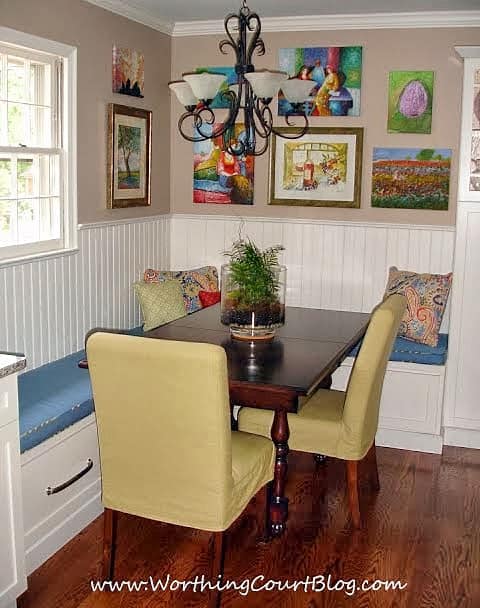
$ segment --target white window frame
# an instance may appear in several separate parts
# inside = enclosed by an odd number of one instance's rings
[[[0,248],[0,267],[15,264],[33,259],[63,255],[78,251],[77,189],[77,53],[76,47],[0,26],[0,45],[16,47],[12,54],[23,48],[27,52],[34,52],[46,53],[63,58],[63,80],[61,84],[63,88],[62,127],[62,153],[63,161],[62,190],[61,197],[63,202],[61,211],[63,220],[61,230],[62,238],[58,241],[40,241],[27,244]],[[18,149],[19,154],[23,148]]]

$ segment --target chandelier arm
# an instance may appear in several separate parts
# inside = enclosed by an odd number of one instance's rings
[[[299,131],[290,135],[287,135],[283,132],[279,131],[274,127],[272,125],[272,132],[276,135],[286,139],[294,140],[299,138],[306,134],[309,128],[308,118],[305,114],[295,115],[299,118],[303,118],[304,125],[298,126],[291,122],[292,115],[285,115],[285,121],[288,126],[293,127],[298,127]]]
[[[233,36],[230,30],[230,23],[232,20],[236,20],[236,26],[239,31],[241,30],[241,16],[236,14],[231,13],[225,17],[224,22],[224,28],[228,39],[223,39],[219,44],[219,49],[222,54],[228,54],[224,47],[229,47],[233,49],[235,53],[236,59],[236,63],[239,64],[242,62],[242,51],[240,43],[239,45],[240,39],[236,41]]]
[[[214,113],[208,108],[197,108],[192,111],[185,111],[180,117],[178,121],[178,128],[182,136],[189,141],[194,142],[198,142],[205,141],[211,138],[211,133],[210,135],[201,130],[203,125],[211,125],[214,121]],[[184,130],[183,126],[186,120],[191,121],[197,135],[190,135]],[[207,117],[202,117],[201,113],[205,113]]]
[[[273,126],[273,116],[271,111],[268,105],[260,106],[260,101],[257,99],[253,109],[254,109],[254,115],[253,113],[255,131],[264,139],[268,138],[272,132]]]
[[[261,22],[259,17],[257,13],[250,13],[245,20],[245,24],[248,30],[252,32],[252,36],[248,47],[246,55],[247,63],[250,64],[252,63],[252,57],[255,52],[260,56],[265,54],[265,46],[263,41],[260,37],[261,29]]]

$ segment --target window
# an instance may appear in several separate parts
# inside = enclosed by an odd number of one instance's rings
[[[68,101],[72,97],[66,88],[66,57],[8,44],[0,44],[0,262],[72,248],[75,244],[74,225],[76,199],[69,184],[73,183],[71,151],[68,145],[68,126],[72,119]]]

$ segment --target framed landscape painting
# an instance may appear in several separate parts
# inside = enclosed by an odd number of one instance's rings
[[[107,181],[107,207],[112,208],[122,208],[136,206],[150,206],[151,127],[151,111],[114,104],[109,104],[108,109]]]
[[[193,203],[232,204],[253,205],[254,157],[245,155],[233,156],[223,149],[223,137],[219,136],[205,141],[195,142],[193,146],[194,157],[193,168]],[[233,136],[240,141],[245,137],[245,128],[243,124],[236,124],[233,128]],[[212,125],[202,125],[202,132],[207,134],[222,126],[219,122]]]
[[[372,207],[444,210],[448,210],[451,156],[452,151],[448,149],[418,148],[374,148],[373,152],[372,175]]]
[[[289,140],[274,135],[271,146],[271,168],[269,204],[280,205],[346,207],[360,207],[363,136],[363,128],[353,128],[310,128],[306,134],[300,138]],[[287,136],[295,133],[296,128],[278,128],[279,132]]]

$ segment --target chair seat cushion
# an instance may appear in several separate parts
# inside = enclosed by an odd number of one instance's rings
[[[337,456],[337,446],[341,430],[345,393],[340,391],[320,389],[304,402],[297,414],[288,414],[288,419],[290,431],[289,445],[290,449],[324,454],[333,457]],[[240,430],[249,433],[270,437],[270,431],[273,419],[273,412],[251,408],[242,408],[239,413],[238,420]]]
[[[431,365],[444,365],[446,361],[448,349],[448,334],[439,334],[439,338],[438,343],[435,347],[422,344],[400,337],[396,338],[389,360],[394,361],[415,363]],[[350,351],[349,356],[356,357],[361,346],[361,342]]]
[[[78,368],[79,360],[85,358],[85,350],[73,354],[20,375],[18,379],[19,410],[20,418],[20,447],[22,452],[32,448],[93,412],[93,404],[89,374],[87,370]]]
[[[238,432],[233,431],[232,436],[232,466],[233,488],[228,518],[228,526],[240,515],[251,498],[257,493],[260,488],[273,479],[275,450],[268,432],[268,439],[254,434]]]

